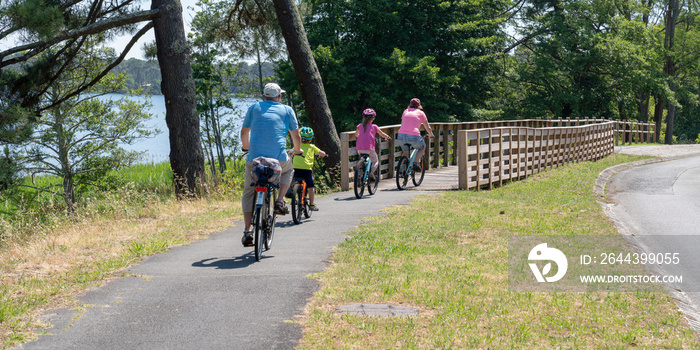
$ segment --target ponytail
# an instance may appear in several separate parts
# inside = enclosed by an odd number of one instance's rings
[[[362,127],[363,125],[363,132],[366,132],[367,126],[369,124],[371,124],[371,120],[375,119],[374,118],[374,116],[363,116]]]

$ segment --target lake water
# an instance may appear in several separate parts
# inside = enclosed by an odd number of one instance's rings
[[[146,124],[153,129],[158,129],[162,132],[154,137],[138,141],[131,145],[122,145],[125,149],[134,151],[145,152],[141,162],[147,163],[156,162],[154,163],[169,161],[170,147],[168,129],[165,119],[166,109],[163,95],[155,95],[151,96],[128,96],[128,98],[142,101],[145,99],[151,99],[152,106],[149,111],[154,117]],[[239,130],[242,122],[242,117],[249,107],[251,105],[259,100],[249,98],[241,100],[239,99],[234,100],[234,104],[237,108],[233,111],[234,115],[239,115],[236,118],[236,130]],[[111,94],[104,97],[105,98],[117,99],[125,96],[118,94]]]

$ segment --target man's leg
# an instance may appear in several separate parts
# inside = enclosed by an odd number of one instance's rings
[[[280,201],[284,202],[284,198],[290,186],[290,184],[284,184],[280,183],[280,188],[277,200]]]
[[[279,163],[282,168],[282,172],[280,182],[280,188],[278,196],[276,202],[281,202],[284,209],[280,212],[276,207],[276,212],[281,215],[285,215],[288,211],[284,203],[284,198],[291,184],[293,176],[293,168],[292,159],[287,159],[289,160]]]
[[[249,233],[252,223],[252,207],[255,194],[254,188],[250,186],[252,180],[250,174],[252,167],[252,162],[246,162],[244,173],[244,185],[241,203],[244,217],[244,231],[242,239],[243,246],[249,246],[253,244],[253,235]]]
[[[251,229],[252,223],[252,212],[243,212],[244,218],[244,227],[245,231],[249,231]]]

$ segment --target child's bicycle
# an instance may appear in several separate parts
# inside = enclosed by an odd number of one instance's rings
[[[405,189],[410,177],[415,186],[419,186],[422,182],[424,177],[426,165],[424,159],[419,160],[419,165],[420,169],[418,173],[414,168],[415,160],[415,156],[418,151],[409,144],[404,144],[409,147],[409,152],[410,156],[408,157],[402,155],[396,169],[396,183],[399,190]]]
[[[307,219],[311,217],[312,211],[310,207],[308,196],[308,190],[306,182],[303,178],[294,178],[294,184],[291,189],[291,209],[293,221],[296,224],[300,224],[302,219],[302,215]]]
[[[354,179],[354,191],[356,198],[360,199],[363,195],[365,187],[366,186],[370,195],[372,195],[376,193],[380,179],[380,166],[378,166],[373,175],[373,180],[370,176],[371,170],[371,160],[368,154],[361,154],[355,170]]]

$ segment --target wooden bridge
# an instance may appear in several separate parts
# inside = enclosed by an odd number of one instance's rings
[[[482,122],[444,123],[430,123],[436,138],[428,141],[428,151],[423,155],[430,169],[458,166],[441,181],[457,181],[445,188],[474,189],[489,189],[506,181],[519,180],[548,168],[554,168],[566,163],[599,159],[612,153],[615,145],[628,143],[655,142],[655,124],[599,119],[561,119],[547,120],[536,119]],[[393,178],[396,165],[401,154],[400,146],[395,141],[400,125],[379,127],[393,138],[388,141],[377,141],[377,152],[380,156],[381,178],[386,179]],[[353,132],[345,132],[341,135],[341,186],[343,190],[351,189],[354,178],[354,166],[359,156],[354,146],[356,140]]]

